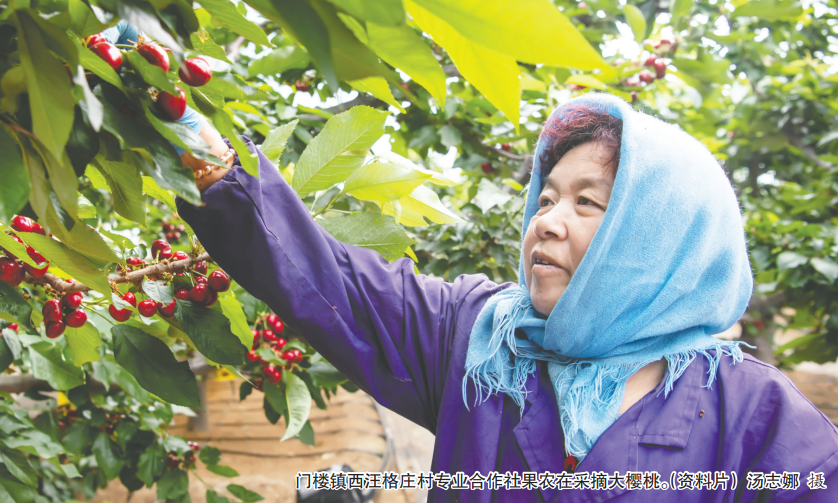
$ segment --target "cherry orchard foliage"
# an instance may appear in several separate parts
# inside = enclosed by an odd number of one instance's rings
[[[0,484],[13,501],[66,501],[70,490],[90,493],[118,476],[128,489],[156,485],[158,500],[184,501],[195,456],[165,430],[175,406],[198,407],[196,379],[187,361],[200,354],[212,364],[247,377],[240,394],[262,391],[266,417],[274,423],[285,416],[284,440],[292,437],[313,445],[313,432],[307,418],[312,398],[321,409],[336,388],[357,389],[269,310],[214,266],[187,225],[174,215],[174,194],[200,204],[191,171],[183,166],[173,145],[199,158],[218,163],[190,127],[177,123],[187,105],[201,112],[236,148],[243,168],[255,177],[257,164],[237,134],[249,134],[278,166],[324,228],[343,241],[376,249],[389,261],[414,252],[405,226],[459,222],[460,217],[439,200],[436,190],[457,185],[425,162],[424,157],[369,156],[369,149],[387,132],[388,105],[407,115],[409,107],[435,114],[450,102],[445,68],[455,58],[463,89],[478,89],[489,115],[518,124],[522,77],[516,61],[575,67],[591,79],[614,79],[616,73],[547,0],[526,0],[513,8],[504,2],[490,1],[494,14],[486,17],[483,4],[382,1],[377,9],[360,9],[350,3],[315,0],[298,3],[204,1],[199,9],[181,0],[155,10],[140,1],[71,1],[0,4],[0,146],[8,154],[0,168],[0,244],[6,256],[1,259],[0,316],[8,322],[0,346],[3,368],[31,374],[51,389],[65,391],[71,400],[38,417],[34,427],[51,438],[0,428],[3,453],[14,458]],[[291,108],[271,84],[289,80],[296,92],[328,95],[340,89],[360,91],[369,105],[338,111]],[[100,32],[118,22],[117,12],[145,33],[136,46],[109,44]],[[268,55],[248,68],[240,45],[247,40]],[[212,472],[235,476],[212,455],[200,456]],[[210,72],[210,58],[232,64],[230,71]],[[266,20],[258,26],[243,15],[253,8]],[[20,414],[9,396],[2,414]],[[228,492],[238,497],[247,492],[232,484]],[[444,135],[449,139],[460,136],[453,124]],[[529,13],[513,24],[513,9]],[[491,32],[506,34],[504,43],[486,35]],[[402,82],[396,68],[417,82]]]

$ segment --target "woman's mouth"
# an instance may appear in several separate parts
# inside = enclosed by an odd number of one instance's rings
[[[537,271],[540,273],[554,272],[563,269],[555,261],[548,257],[542,254],[536,253],[532,255],[532,269],[535,273]]]

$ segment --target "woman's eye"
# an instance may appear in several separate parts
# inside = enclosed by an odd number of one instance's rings
[[[546,199],[541,199],[539,206],[542,207],[549,205],[550,202],[549,199],[544,198]]]
[[[596,203],[595,203],[589,199],[583,196],[582,195],[579,199],[579,204],[586,205],[596,205]]]

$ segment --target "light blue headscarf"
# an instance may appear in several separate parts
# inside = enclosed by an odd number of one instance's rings
[[[536,360],[546,360],[558,401],[567,452],[582,460],[602,433],[618,418],[627,379],[643,366],[666,357],[668,365],[664,396],[699,352],[711,361],[706,387],[711,387],[722,354],[733,357],[731,364],[742,361],[741,341],[726,341],[712,336],[732,327],[745,311],[752,293],[753,282],[739,205],[730,183],[711,153],[698,141],[678,127],[632,109],[628,103],[612,95],[591,92],[556,109],[548,120],[554,125],[580,104],[623,120],[620,162],[607,210],[584,257],[566,289],[547,319],[536,314],[530,299],[521,258],[519,285],[493,296],[478,315],[469,343],[462,393],[465,401],[469,376],[474,382],[478,402],[497,392],[508,394],[524,410],[525,379],[535,371]],[[551,139],[542,133],[536,148],[534,166],[526,200],[522,237],[536,211],[543,180],[540,156]],[[514,332],[520,327],[528,339],[517,339]],[[708,350],[716,349],[715,358]]]

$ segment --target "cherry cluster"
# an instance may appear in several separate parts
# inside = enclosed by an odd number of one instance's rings
[[[46,334],[48,338],[56,338],[63,334],[67,327],[74,328],[79,328],[85,325],[87,321],[87,314],[81,307],[84,295],[80,292],[74,292],[62,295],[60,299],[51,299],[46,302],[41,310],[46,328]],[[75,282],[71,278],[67,282]]]
[[[10,284],[14,287],[18,286],[24,279],[27,272],[34,277],[39,278],[45,275],[49,268],[49,262],[39,253],[30,246],[28,246],[17,236],[12,234],[11,237],[26,247],[26,251],[28,255],[39,267],[34,267],[29,264],[18,261],[16,256],[7,250],[2,249],[6,257],[0,257],[0,280],[4,281]],[[46,232],[42,226],[27,217],[18,215],[12,219],[11,228],[18,232],[29,233],[37,233],[46,236]]]
[[[287,370],[291,369],[293,363],[300,363],[303,359],[303,353],[298,349],[283,350],[288,341],[279,336],[284,330],[284,323],[276,314],[268,314],[261,322],[257,321],[257,325],[261,324],[267,328],[262,330],[252,329],[253,339],[252,349],[247,354],[247,361],[260,365],[263,376],[275,384],[282,379],[282,368],[278,367],[263,359],[256,351],[261,347],[266,347],[272,349],[278,358],[287,362],[283,367]],[[261,389],[261,381],[254,380],[257,389]]]
[[[650,69],[644,69],[620,81],[620,84],[629,87],[637,87],[643,85],[652,83],[655,79],[661,79],[665,77],[667,69],[666,57],[677,49],[677,42],[666,39],[663,39],[658,42],[645,41],[644,45],[650,53],[642,63],[638,61],[633,62],[629,65],[629,69],[635,70],[641,66]],[[613,64],[618,67],[623,65],[627,62],[619,57]],[[632,92],[632,102],[636,102],[637,98],[637,92]]]
[[[162,232],[165,236],[165,239],[170,242],[175,241],[179,241],[183,235],[185,237],[185,226],[181,224],[174,224],[167,220],[163,220],[161,228]],[[177,215],[172,215],[170,218],[175,220],[179,218]]]
[[[195,284],[191,289],[183,287],[177,289],[174,298],[209,307],[215,304],[218,298],[218,293],[227,291],[230,287],[230,278],[224,271],[216,270],[207,275],[208,266],[205,260],[192,264],[191,271]],[[146,299],[138,303],[135,294],[128,292],[119,297],[132,306],[144,317],[148,318],[157,314],[165,318],[173,318],[175,314],[176,300],[172,301],[166,305],[153,299]],[[155,240],[151,246],[151,257],[156,261],[170,260],[175,261],[185,260],[190,258],[186,252],[172,250],[171,244],[164,240]],[[109,304],[109,315],[118,322],[127,321],[131,315],[131,310],[127,308],[118,309],[114,304]],[[125,261],[129,270],[139,269],[146,267],[146,261],[137,257],[130,257]],[[150,279],[163,279],[162,275],[151,274]],[[185,276],[184,272],[178,272],[174,276]]]
[[[196,442],[192,441],[188,441],[187,444],[190,447],[191,451],[186,453],[183,457],[183,459],[177,456],[177,453],[173,452],[168,453],[167,458],[167,465],[169,469],[177,468],[182,461],[184,469],[189,469],[195,465],[195,453],[200,450],[200,445]]]
[[[294,85],[296,91],[300,91],[303,92],[307,91],[309,87],[309,83],[305,81],[296,81]]]
[[[183,64],[178,70],[178,76],[183,83],[193,87],[201,87],[211,80],[212,74],[209,64],[206,60],[200,57],[186,59]],[[121,50],[114,45],[108,42],[104,35],[98,33],[85,38],[86,46],[116,71],[121,69],[124,61]],[[186,96],[184,91],[176,85],[177,96],[164,91],[157,93],[157,101],[158,105],[169,119],[174,120],[180,119],[185,112],[186,104]],[[139,43],[135,46],[135,50],[139,53],[151,64],[160,68],[167,74],[170,68],[169,50],[153,42],[145,41],[140,37]]]

